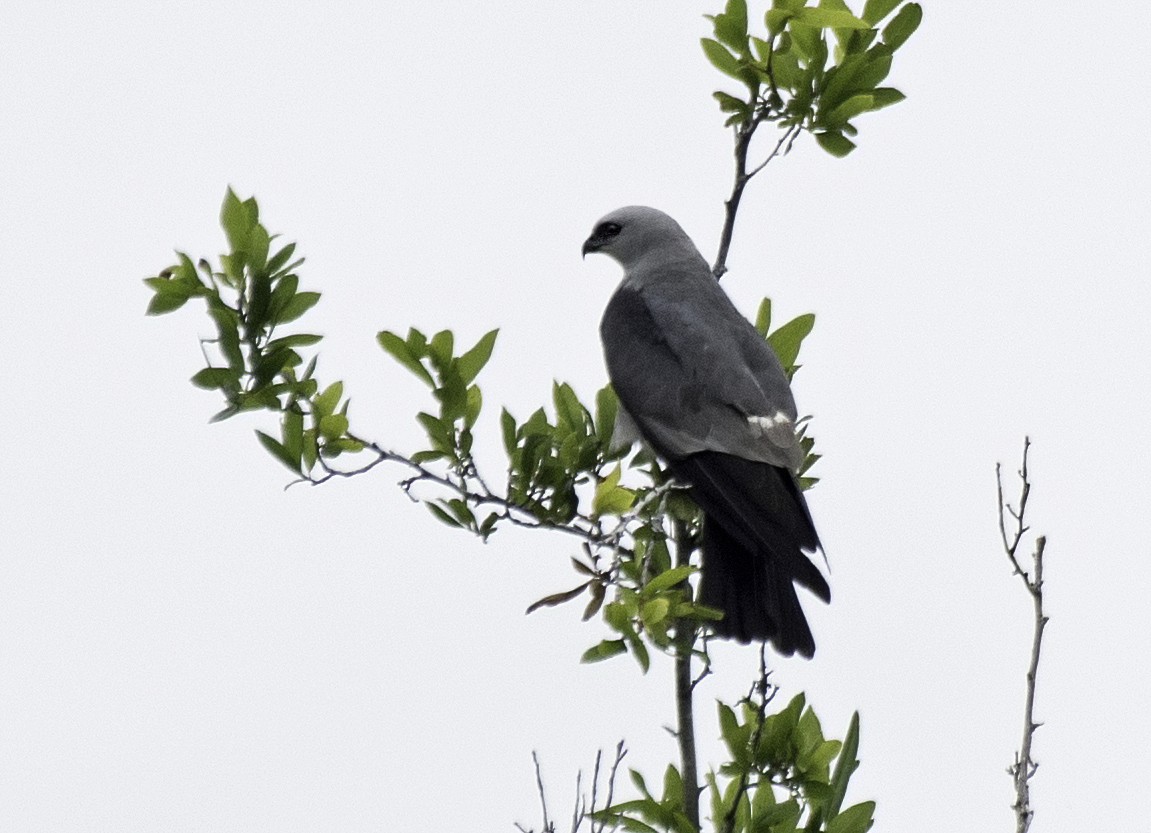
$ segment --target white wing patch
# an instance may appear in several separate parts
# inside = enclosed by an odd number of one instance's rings
[[[795,444],[795,425],[791,418],[785,413],[778,410],[774,415],[768,416],[753,415],[746,418],[755,438],[766,438],[775,445],[786,448]]]

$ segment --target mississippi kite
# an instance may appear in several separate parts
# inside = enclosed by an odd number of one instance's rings
[[[815,643],[794,588],[797,583],[829,602],[829,585],[805,552],[814,553],[821,546],[795,473],[804,456],[796,433],[797,412],[786,375],[773,351],[748,320],[737,311],[686,233],[670,216],[651,208],[631,205],[604,216],[583,246],[583,253],[600,252],[613,257],[624,269],[624,278],[607,305],[600,327],[608,372],[622,407],[646,442],[665,461],[674,477],[690,487],[690,494],[704,512],[699,602],[723,611],[724,619],[714,624],[716,634],[744,642],[768,639],[781,654],[812,657]]]

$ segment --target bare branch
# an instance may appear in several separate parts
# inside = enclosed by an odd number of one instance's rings
[[[1048,620],[1043,608],[1043,560],[1046,543],[1045,535],[1036,537],[1031,557],[1031,571],[1025,570],[1019,561],[1018,549],[1029,528],[1024,520],[1031,487],[1028,470],[1029,438],[1025,438],[1021,467],[1018,473],[1021,483],[1017,509],[1004,501],[1000,466],[996,465],[999,528],[1003,547],[1015,574],[1020,576],[1032,600],[1034,622],[1030,657],[1027,671],[1023,734],[1020,747],[1008,772],[1013,781],[1016,797],[1013,807],[1016,818],[1016,833],[1027,833],[1034,815],[1030,795],[1030,781],[1039,767],[1032,755],[1034,734],[1041,724],[1033,719],[1037,677],[1044,630]],[[1008,530],[1007,516],[1014,521],[1012,529]]]
[[[619,740],[616,749],[616,755],[609,773],[607,786],[608,790],[607,794],[605,807],[609,807],[613,804],[614,788],[619,766],[626,755],[627,751],[623,740]],[[606,822],[600,822],[598,828],[593,826],[593,833],[604,833]],[[593,799],[593,812],[595,808]]]
[[[543,833],[554,833],[554,828],[549,819],[546,796],[545,794],[540,765],[537,753],[533,750],[532,755],[543,818]]]

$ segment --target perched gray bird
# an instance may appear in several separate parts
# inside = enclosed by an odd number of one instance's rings
[[[601,252],[614,258],[624,269],[624,278],[607,305],[600,327],[609,376],[625,413],[651,448],[665,461],[674,477],[690,486],[690,494],[704,512],[700,603],[723,610],[725,617],[714,625],[716,634],[744,642],[768,639],[781,654],[811,657],[816,646],[793,585],[801,585],[830,602],[829,584],[804,551],[813,553],[821,546],[795,473],[804,456],[796,433],[797,412],[786,375],[773,351],[748,320],[737,311],[686,233],[670,216],[649,207],[633,206],[616,210],[599,220],[582,253]]]

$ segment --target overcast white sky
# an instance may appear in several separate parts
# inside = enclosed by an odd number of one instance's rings
[[[485,384],[488,471],[499,472],[498,404],[526,416],[561,378],[588,396],[605,380],[596,327],[619,268],[578,252],[595,218],[624,203],[649,203],[673,214],[711,257],[730,172],[729,139],[709,95],[719,80],[698,50],[711,6],[682,2],[237,4],[9,3],[0,10],[0,346],[7,403],[0,421],[6,472],[0,494],[0,830],[227,831],[510,830],[514,821],[538,824],[530,751],[540,751],[555,812],[568,812],[576,770],[622,737],[652,779],[674,755],[668,661],[643,678],[626,659],[587,668],[576,660],[605,630],[566,608],[522,616],[531,600],[572,585],[569,539],[500,532],[487,547],[441,526],[394,488],[400,472],[283,492],[287,475],[252,439],[258,418],[207,425],[219,402],[189,385],[209,323],[199,310],[146,320],[144,279],[173,260],[172,248],[214,257],[224,245],[215,218],[226,185],[260,198],[267,227],[301,243],[304,285],[325,295],[307,326],[324,334],[320,374],[347,382],[355,429],[400,448],[415,448],[423,390],[374,346],[377,329],[453,327],[464,340],[503,329]],[[747,313],[768,293],[782,314],[817,313],[796,392],[824,455],[811,505],[832,562],[833,605],[807,604],[819,647],[814,662],[780,661],[776,679],[787,695],[804,689],[834,736],[862,711],[862,763],[850,798],[878,800],[879,831],[1011,830],[1008,765],[1019,737],[1030,605],[996,545],[993,463],[1015,467],[1024,433],[1033,435],[1034,526],[1048,535],[1049,626],[1038,705],[1036,831],[1143,829],[1151,720],[1146,703],[1150,443],[1147,426],[1151,112],[1143,63],[1151,6],[1011,3],[927,3],[925,25],[897,57],[892,79],[909,101],[861,120],[860,150],[839,162],[804,140],[749,191],[724,285]],[[711,700],[743,693],[755,651],[718,649],[720,672],[701,688],[700,734],[708,760],[718,760]]]

